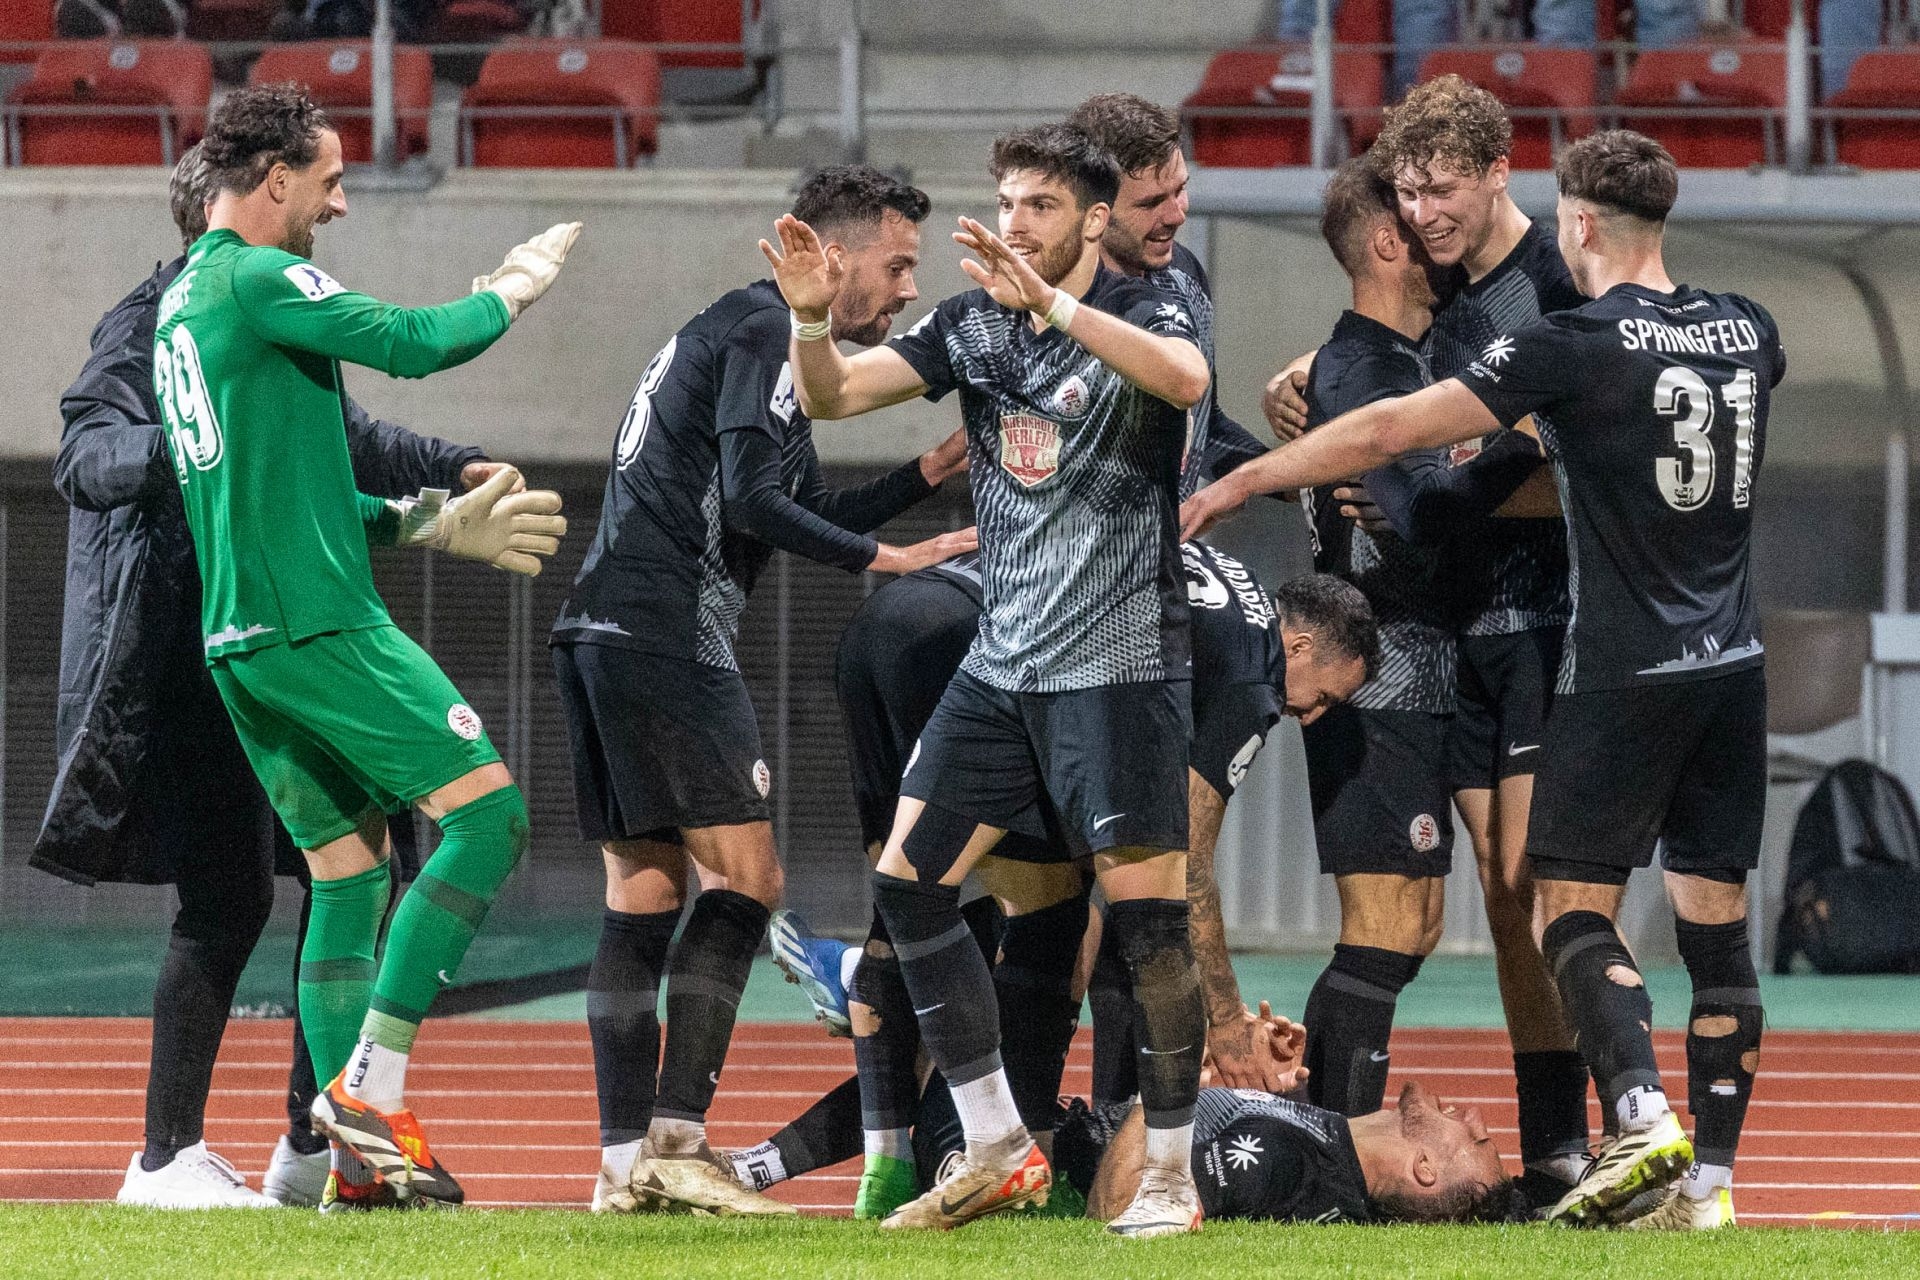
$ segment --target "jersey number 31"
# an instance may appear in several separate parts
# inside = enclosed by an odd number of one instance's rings
[[[1715,488],[1715,454],[1710,436],[1715,417],[1715,399],[1702,374],[1687,366],[1672,366],[1662,373],[1654,388],[1654,408],[1657,414],[1673,419],[1673,436],[1681,456],[1657,458],[1654,463],[1657,485],[1664,500],[1677,511],[1692,511],[1706,504]],[[1749,506],[1756,413],[1756,375],[1752,369],[1740,369],[1720,390],[1720,397],[1734,416],[1734,444],[1732,505],[1737,509]]]
[[[188,477],[187,464],[202,472],[219,464],[224,452],[223,436],[208,393],[197,346],[185,325],[175,326],[170,341],[157,341],[154,356],[154,377],[156,393],[172,444],[176,468],[183,484]]]

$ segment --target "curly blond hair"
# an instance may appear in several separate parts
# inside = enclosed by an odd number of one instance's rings
[[[1468,177],[1478,177],[1511,151],[1512,126],[1504,107],[1494,95],[1453,73],[1416,85],[1385,117],[1382,131],[1369,153],[1377,172],[1390,181],[1405,167],[1420,169],[1435,167]]]

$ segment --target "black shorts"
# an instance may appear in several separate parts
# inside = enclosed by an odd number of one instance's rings
[[[1284,709],[1284,664],[1281,659],[1277,625],[1271,600],[1242,563],[1205,544],[1190,542],[1181,547],[1187,578],[1192,656],[1193,739],[1188,763],[1225,800],[1230,800]]]
[[[1191,735],[1190,693],[1184,680],[1132,683],[1053,693],[1019,693],[998,689],[962,672],[955,675],[916,744],[902,780],[901,794],[931,803],[978,822],[1043,841],[1060,840],[1050,855],[1061,860],[1113,848],[1185,849],[1188,841],[1186,748]]]
[[[1624,885],[1632,869],[1649,865],[1658,842],[1664,869],[1739,884],[1758,863],[1767,780],[1765,672],[1758,667],[1715,678],[1558,695],[1547,725],[1547,744],[1535,782],[1527,847],[1536,878]]]
[[[553,663],[570,733],[580,838],[592,841],[651,839],[679,842],[680,830],[769,820],[770,773],[762,755],[757,722],[742,676],[735,671],[598,644],[559,643],[552,647]]]
[[[1271,682],[1259,682],[1204,688],[1197,683],[1193,687],[1193,733],[1189,762],[1192,769],[1226,801],[1231,799],[1282,713],[1281,695]]]
[[[1411,878],[1444,877],[1451,870],[1451,789],[1446,762],[1451,716],[1431,712],[1367,709],[1342,705],[1331,708],[1303,731],[1320,868],[1324,874],[1394,874]]]
[[[1457,638],[1457,708],[1450,734],[1451,777],[1454,790],[1494,789],[1502,779],[1537,772],[1543,749],[1543,729],[1557,681],[1565,628],[1550,627],[1504,635],[1462,635]]]

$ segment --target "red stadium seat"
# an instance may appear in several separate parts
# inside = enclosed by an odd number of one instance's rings
[[[372,160],[372,91],[370,42],[364,41],[316,41],[269,46],[256,61],[249,74],[249,84],[265,84],[291,81],[306,85],[314,99],[327,109],[340,135],[345,159],[353,163]],[[424,49],[402,46],[394,50],[394,87],[400,158],[424,153],[428,149],[429,117],[433,99],[433,73],[430,56]]]
[[[1305,43],[1278,42],[1217,53],[1209,64],[1200,87],[1182,105],[1197,162],[1218,167],[1269,167],[1310,165],[1311,53]],[[1335,106],[1353,150],[1363,150],[1379,132],[1379,113],[1385,81],[1382,59],[1374,54],[1336,51],[1334,58]],[[1242,110],[1261,107],[1294,109],[1290,115],[1209,114],[1210,109]]]
[[[1740,25],[1755,37],[1762,40],[1783,40],[1791,17],[1792,0],[1745,0]],[[1819,0],[1806,0],[1806,11],[1809,32],[1818,33]]]
[[[603,0],[600,32],[608,38],[650,43],[740,45],[764,20],[764,0]],[[738,52],[660,51],[659,56],[662,67],[738,68],[744,66],[744,57]]]
[[[15,162],[37,165],[167,165],[202,135],[213,80],[211,57],[203,46],[177,41],[101,41],[66,42],[38,57],[31,78],[10,94],[8,113],[12,120]]]
[[[1523,169],[1551,169],[1555,147],[1592,131],[1596,84],[1596,62],[1591,51],[1526,45],[1493,48],[1440,49],[1428,55],[1421,64],[1419,79],[1425,81],[1451,72],[1489,91],[1511,108],[1534,113],[1514,115],[1512,166]]]
[[[477,82],[466,92],[461,106],[462,162],[473,166],[557,168],[626,167],[657,150],[657,115],[660,98],[660,69],[654,53],[640,46],[612,41],[521,40],[508,43],[487,56]]]
[[[1682,167],[1741,168],[1775,159],[1776,121],[1785,104],[1786,56],[1777,46],[1721,45],[1642,51],[1615,99],[1622,125],[1650,134],[1665,144]]]
[[[1853,64],[1846,86],[1828,98],[1828,105],[1835,108],[1920,110],[1920,45],[1867,51]],[[1836,119],[1833,124],[1839,162],[1869,169],[1920,169],[1920,120],[1910,117],[1903,119]]]
[[[52,5],[29,2],[0,5],[0,43],[53,40],[54,36],[52,17]],[[37,54],[32,50],[0,51],[0,63],[25,63],[34,61]]]

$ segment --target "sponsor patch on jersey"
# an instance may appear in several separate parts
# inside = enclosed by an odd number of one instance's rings
[[[798,408],[797,396],[790,362],[783,362],[774,392],[769,404],[769,411],[784,424],[791,425],[794,415]]]
[[[448,727],[461,738],[471,741],[478,740],[484,731],[481,719],[468,704],[456,703],[451,706],[447,714]]]
[[[1091,405],[1091,397],[1086,383],[1080,376],[1072,375],[1061,385],[1049,402],[1049,409],[1065,419],[1076,420],[1084,416]]]
[[[759,796],[763,799],[769,797],[771,786],[771,777],[769,768],[763,759],[757,759],[754,764],[751,773],[753,784]]]
[[[1003,469],[1028,488],[1050,479],[1058,471],[1060,442],[1058,425],[1048,419],[1026,414],[1002,414],[1000,421],[1001,450],[1000,461]]]
[[[283,274],[309,301],[319,301],[331,296],[345,292],[345,288],[326,273],[310,263],[301,263],[284,269]]]
[[[1410,824],[1409,833],[1410,844],[1415,851],[1423,853],[1435,852],[1440,846],[1440,833],[1439,826],[1432,814],[1422,813],[1414,818]]]

